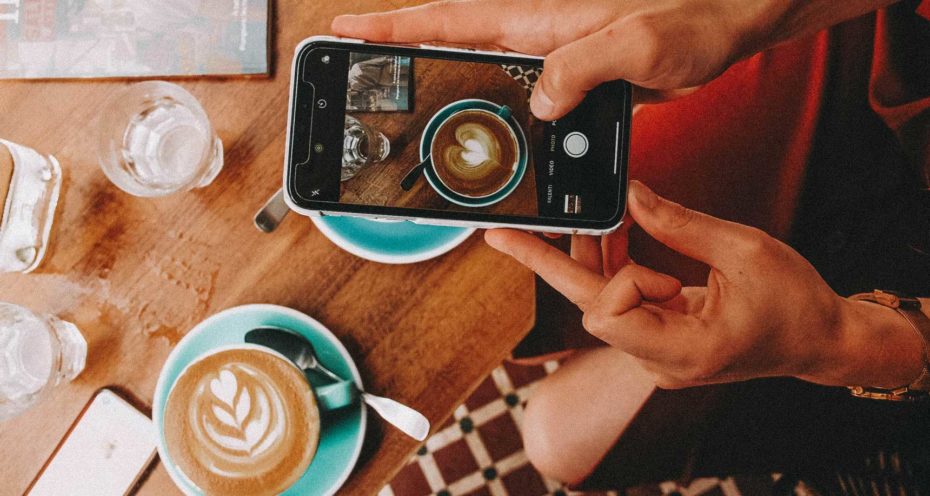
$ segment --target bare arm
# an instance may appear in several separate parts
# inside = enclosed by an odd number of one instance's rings
[[[381,13],[339,16],[333,20],[332,29],[339,35],[391,42],[417,42],[436,41],[497,46],[525,53],[546,56],[545,69],[531,99],[531,108],[537,117],[547,120],[557,119],[575,107],[589,90],[606,81],[623,78],[637,85],[635,96],[638,104],[676,97],[710,81],[737,61],[793,37],[812,33],[888,5],[892,0],[472,0],[435,2],[416,7]]]

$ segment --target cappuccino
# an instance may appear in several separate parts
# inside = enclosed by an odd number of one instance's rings
[[[166,444],[172,461],[180,471],[206,494],[271,495],[284,491],[304,474],[316,451],[320,433],[319,411],[312,391],[302,372],[290,362],[274,353],[258,349],[238,348],[214,353],[191,364],[180,376],[171,391],[166,404],[164,426]]]
[[[489,196],[503,189],[515,174],[519,150],[517,140],[513,131],[504,119],[493,113],[482,110],[464,110],[453,115],[439,126],[433,137],[431,145],[431,159],[435,173],[443,184],[457,194],[472,198],[481,198]]]

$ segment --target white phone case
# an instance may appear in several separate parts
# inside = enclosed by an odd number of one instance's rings
[[[311,217],[334,216],[349,216],[367,218],[375,220],[402,220],[411,221],[418,224],[486,229],[501,228],[509,228],[542,232],[569,234],[596,235],[608,234],[619,228],[623,221],[606,230],[544,226],[532,224],[515,224],[492,222],[452,220],[378,214],[336,212],[323,210],[310,210],[298,206],[291,196],[287,184],[288,165],[290,161],[290,140],[293,106],[295,73],[297,65],[297,58],[303,47],[310,43],[322,41],[338,42],[349,44],[366,44],[366,40],[320,35],[307,38],[296,46],[291,67],[284,166],[283,171],[283,188],[285,201],[292,210],[300,214]],[[426,44],[417,44],[419,48],[457,53],[481,54],[496,56],[511,56],[534,59],[542,61],[543,57],[533,56],[516,52],[504,51],[489,51],[472,49],[444,47]]]
[[[128,494],[154,459],[156,451],[156,432],[151,420],[109,389],[101,389],[88,404],[27,491],[27,496],[57,496],[65,494],[73,496],[117,496]]]

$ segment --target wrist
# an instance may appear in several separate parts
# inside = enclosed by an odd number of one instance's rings
[[[906,318],[893,309],[874,303],[863,301],[845,300],[845,311],[843,320],[841,354],[844,364],[838,365],[837,385],[894,388],[909,384],[920,376],[925,364],[923,339],[916,333]]]
[[[744,57],[748,56],[793,38],[812,34],[848,20],[858,17],[895,3],[900,0],[767,0],[758,4],[757,21],[748,26]]]

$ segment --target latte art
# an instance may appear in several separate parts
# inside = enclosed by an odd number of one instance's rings
[[[302,475],[314,455],[319,437],[319,414],[313,394],[302,373],[286,360],[270,353],[253,349],[234,349],[220,352],[197,361],[183,372],[170,393],[165,412],[165,437],[172,460],[183,473],[206,494],[277,494],[286,489]]]
[[[488,161],[500,162],[498,158],[492,158],[492,153],[488,150],[489,146],[481,141],[476,139],[469,139],[464,141],[464,149],[461,153],[461,158],[468,167],[477,167]]]
[[[456,140],[458,144],[449,146],[444,150],[446,162],[465,173],[484,170],[494,167],[501,166],[501,151],[500,146],[491,131],[482,124],[467,122],[458,126],[454,129]]]
[[[517,153],[517,142],[510,127],[499,117],[489,112],[476,110],[466,110],[455,114],[443,123],[436,131],[431,148],[431,153],[434,163],[434,169],[442,182],[450,189],[461,195],[478,198],[492,194],[505,186],[515,172]]]
[[[280,442],[288,433],[288,415],[280,392],[276,390],[270,378],[259,370],[246,363],[233,363],[222,366],[217,375],[209,374],[202,377],[191,399],[192,403],[190,424],[195,447],[201,459],[210,460],[209,469],[218,475],[241,477],[253,472],[256,461],[269,466],[278,463],[287,453],[282,451]]]

